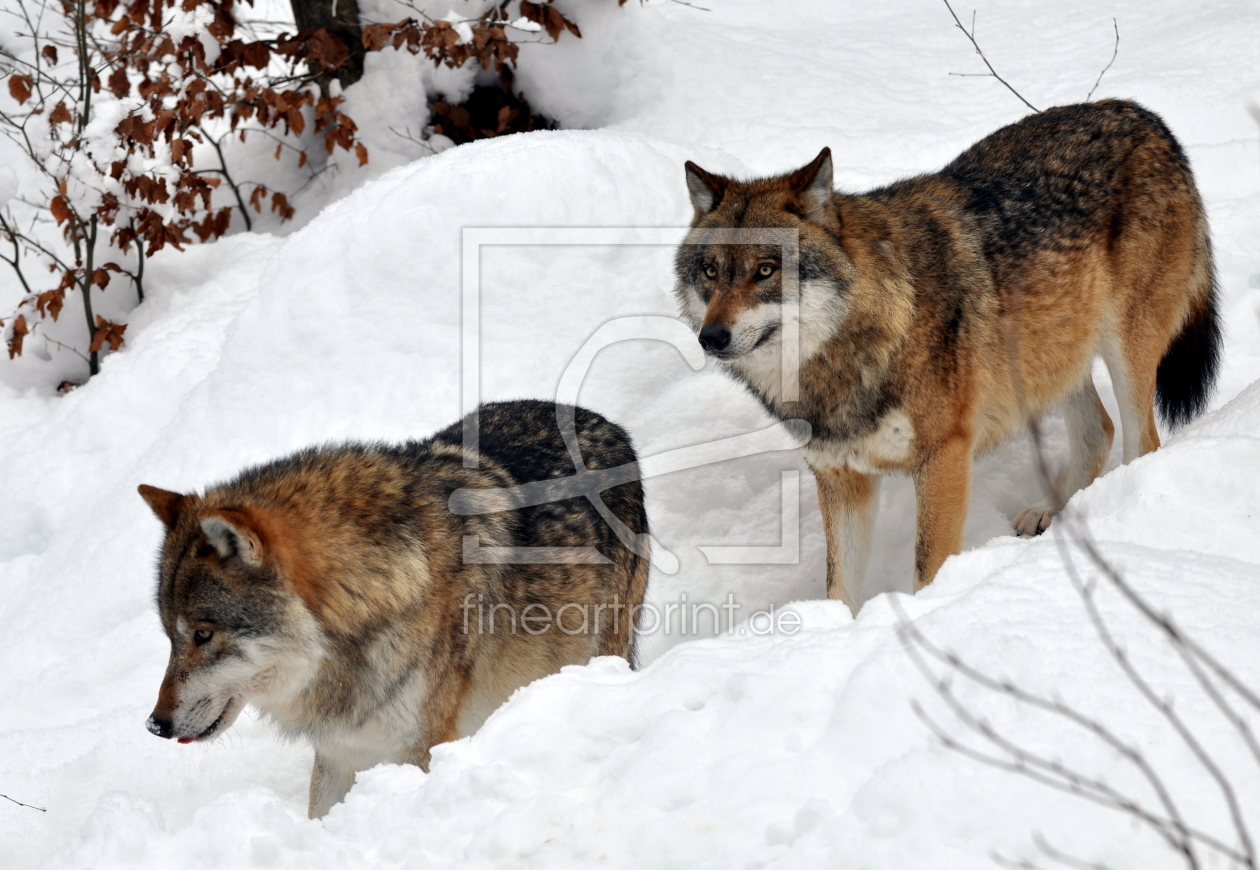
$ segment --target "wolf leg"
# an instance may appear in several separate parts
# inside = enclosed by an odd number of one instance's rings
[[[1123,450],[1123,462],[1127,463],[1158,448],[1160,441],[1154,418],[1154,404],[1157,372],[1161,350],[1150,346],[1131,331],[1130,335],[1121,337],[1119,342],[1111,342],[1105,346],[1104,359],[1111,375],[1119,407]]]
[[[437,744],[457,740],[461,735],[459,726],[460,716],[465,709],[470,696],[476,693],[477,685],[473,672],[477,669],[464,670],[458,661],[452,659],[445,662],[447,673],[429,684],[427,693],[420,711],[422,724],[419,737],[411,748],[408,760],[428,773],[431,759],[431,748]],[[492,644],[488,649],[482,646],[479,651],[483,655],[494,655],[498,648]],[[483,642],[491,640],[484,637]]]
[[[355,782],[355,771],[350,767],[316,750],[310,786],[308,817],[312,819],[320,818],[327,814],[329,810],[343,799]]]
[[[858,609],[852,592],[860,588],[869,557],[870,545],[876,511],[879,477],[861,474],[846,467],[821,467],[814,469],[827,544],[827,593],[829,599],[843,601],[855,615]]]
[[[1111,448],[1114,435],[1114,427],[1097,393],[1091,378],[1087,378],[1082,387],[1067,398],[1062,407],[1070,443],[1069,461],[1060,486],[1060,495],[1065,502],[1078,491],[1091,483],[1101,472]],[[1017,534],[1024,536],[1040,535],[1048,527],[1053,517],[1062,506],[1054,502],[1053,495],[1048,495],[1044,500],[1025,509],[1018,514],[1013,525]]]
[[[940,566],[948,556],[960,552],[968,508],[972,451],[971,438],[955,437],[942,444],[924,459],[913,474],[916,496],[916,537],[914,590],[918,591],[933,580]]]
[[[612,603],[598,605],[596,611],[598,637],[594,654],[598,656],[613,655],[624,657],[633,669],[637,669],[637,638],[634,622],[636,610],[642,603],[648,580],[650,563],[647,558],[622,548],[618,555],[615,571],[621,581],[613,584],[614,589],[625,589],[625,598],[621,599],[615,593]]]

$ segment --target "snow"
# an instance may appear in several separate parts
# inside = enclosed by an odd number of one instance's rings
[[[897,632],[903,614],[929,639],[984,672],[1073,706],[1141,749],[1195,827],[1233,841],[1221,790],[1107,654],[1065,569],[1064,552],[1083,578],[1099,576],[1058,525],[1035,541],[1011,537],[1010,518],[1040,495],[1028,443],[1019,440],[977,463],[965,553],[948,561],[931,588],[909,597],[914,500],[907,480],[887,481],[859,618],[823,598],[823,544],[812,479],[795,451],[780,449],[655,476],[645,482],[653,531],[679,568],[652,572],[651,603],[738,601],[741,620],[760,610],[799,615],[801,629],[758,634],[747,620],[719,638],[665,627],[642,639],[646,668],[634,674],[614,658],[570,669],[523,689],[473,737],[437,748],[431,772],[386,766],[362,774],[347,800],[321,822],[305,819],[310,748],[280,741],[267,722],[247,716],[213,745],[176,746],[144,730],[168,652],[151,600],[159,526],[135,492],[138,483],[193,490],[312,442],[423,436],[460,414],[463,237],[469,227],[681,228],[690,218],[682,161],[725,172],[772,172],[801,165],[829,144],[842,188],[857,189],[938,166],[977,137],[1020,116],[1024,108],[994,80],[948,77],[982,67],[944,9],[908,1],[854,8],[819,0],[783,6],[733,0],[704,11],[677,3],[570,5],[584,38],[523,47],[518,86],[569,130],[480,142],[424,158],[400,144],[366,176],[345,172],[322,195],[340,197],[289,237],[247,233],[153,258],[122,352],[106,356],[99,378],[63,397],[25,377],[0,380],[0,695],[0,792],[47,813],[0,801],[0,838],[10,866],[83,867],[752,867],[975,868],[1000,857],[1051,864],[1034,846],[1035,833],[1072,856],[1114,867],[1178,866],[1164,842],[1124,816],[974,761],[940,745],[911,705],[961,738],[968,734],[920,673]],[[1227,339],[1213,410],[1146,457],[1109,472],[1072,502],[1102,552],[1144,596],[1253,687],[1260,687],[1260,325],[1258,133],[1242,106],[1260,91],[1253,60],[1260,19],[1254,6],[1121,2],[1112,7],[1024,2],[979,6],[977,35],[993,63],[1038,106],[1083,99],[1111,52],[1113,15],[1123,40],[1096,96],[1132,96],[1160,112],[1187,147],[1213,222]],[[601,244],[487,245],[479,251],[481,397],[551,396],[588,338],[614,317],[674,316],[670,245],[630,245],[631,230],[606,229]],[[697,373],[668,342],[631,339],[598,352],[581,386],[580,401],[627,426],[645,457],[767,428],[769,420],[745,391],[710,367]],[[1260,819],[1260,766],[1167,644],[1104,583],[1097,601],[1129,658],[1200,736],[1232,782],[1246,819]],[[1132,764],[1070,721],[958,679],[957,696],[1003,734],[1155,806],[1155,795]],[[437,81],[422,59],[387,52],[369,59],[369,78],[347,90],[348,112],[386,148],[385,124],[399,111],[423,125],[423,93]],[[799,473],[799,564],[711,565],[700,547],[777,546],[794,540],[782,523],[783,472]],[[1061,422],[1048,423],[1048,451],[1060,462],[1066,449]],[[1099,390],[1116,418],[1104,369]]]
[[[10,166],[0,166],[0,208],[7,206],[10,201],[17,195],[20,183],[17,173]]]
[[[445,21],[450,24],[457,34],[459,38],[458,44],[465,44],[473,42],[473,34],[471,26],[460,13],[452,9],[445,17],[439,20]]]

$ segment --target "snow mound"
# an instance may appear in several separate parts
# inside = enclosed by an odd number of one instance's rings
[[[0,784],[50,813],[0,813],[0,827],[22,861],[57,867],[304,867],[454,866],[773,867],[827,866],[972,868],[990,852],[1035,859],[1034,829],[1060,848],[1101,861],[1149,866],[1166,858],[1161,840],[1111,813],[942,749],[910,704],[955,731],[960,727],[917,670],[898,636],[899,607],[927,638],[994,676],[1065,700],[1139,745],[1202,829],[1226,838],[1223,806],[1209,779],[1117,668],[1089,626],[1053,534],[1030,542],[1004,537],[950,560],[925,593],[873,598],[855,621],[842,606],[820,601],[789,605],[801,629],[769,631],[754,617],[714,640],[663,628],[644,640],[649,666],[636,674],[613,658],[570,669],[523,689],[473,737],[436,749],[431,773],[390,766],[363,773],[348,799],[320,823],[304,819],[309,749],[278,742],[266,723],[244,717],[222,742],[186,748],[153,739],[142,727],[166,658],[150,595],[159,530],[133,489],[141,482],[189,490],[305,444],[348,438],[397,439],[428,433],[459,414],[463,227],[679,227],[689,217],[681,165],[686,157],[736,171],[733,159],[638,135],[571,132],[526,135],[460,148],[394,171],[343,200],[285,241],[244,235],[182,255],[203,258],[202,282],[166,275],[169,290],[142,307],[128,351],[108,357],[103,376],[65,399],[4,395],[3,458],[15,495],[0,505],[0,615],[10,628],[0,643],[7,704],[0,711]],[[1260,392],[1256,385],[1152,454],[1103,478],[1074,502],[1111,560],[1140,591],[1254,685],[1259,685],[1257,493],[1235,470],[1260,466]],[[620,315],[672,315],[670,245],[485,245],[478,255],[483,398],[554,395],[565,366],[603,322]],[[657,535],[682,564],[676,575],[653,572],[650,600],[722,601],[730,591],[749,614],[822,594],[821,536],[803,475],[801,565],[710,566],[696,545],[778,545],[781,472],[803,469],[795,453],[778,451],[675,472],[646,482]],[[710,370],[695,374],[668,343],[629,340],[600,352],[583,384],[582,401],[627,425],[645,456],[766,426],[764,415],[739,387]],[[1110,624],[1161,696],[1170,696],[1228,770],[1251,817],[1260,812],[1260,772],[1246,766],[1246,749],[1147,624],[1104,589],[1099,597]],[[1152,796],[1131,767],[1067,720],[966,685],[959,696],[998,728],[1041,753],[1057,754],[1148,801]],[[1003,532],[1007,520],[992,500],[1013,474],[981,466],[970,544]],[[913,510],[896,494],[883,505],[895,537],[912,524]],[[1070,544],[1077,570],[1095,576]]]

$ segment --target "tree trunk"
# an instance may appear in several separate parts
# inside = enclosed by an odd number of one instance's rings
[[[338,79],[343,87],[358,81],[363,76],[365,51],[362,41],[362,34],[357,0],[290,0],[296,26],[301,31],[314,31],[326,29],[339,39],[350,53],[346,63],[335,69],[312,68],[322,92],[326,95],[328,91],[328,83],[334,78]]]

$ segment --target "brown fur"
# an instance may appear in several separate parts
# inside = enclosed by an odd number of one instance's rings
[[[357,771],[384,760],[427,767],[432,746],[472,732],[514,689],[567,665],[584,663],[594,655],[620,655],[634,663],[633,609],[641,604],[649,574],[646,555],[628,550],[585,498],[574,497],[468,515],[454,513],[452,495],[462,490],[500,491],[534,480],[564,480],[575,472],[550,403],[514,401],[481,408],[478,468],[466,468],[461,423],[429,439],[396,447],[355,445],[309,450],[260,468],[200,495],[181,495],[142,485],[141,494],[168,528],[159,566],[158,605],[173,650],[149,729],[185,743],[218,735],[248,701],[267,713],[289,734],[307,736],[316,746],[309,812],[320,816],[345,795]],[[606,507],[637,536],[648,533],[635,456],[626,433],[597,415],[579,408],[574,415],[575,437],[587,469],[620,469],[619,483],[602,488]],[[598,554],[600,565],[561,557],[543,565],[465,559],[470,540],[476,547],[582,547]],[[520,617],[531,604],[557,617],[541,632]],[[492,631],[487,609],[501,607]]]
[[[846,585],[862,578],[841,576],[845,547],[866,547],[870,495],[861,478],[893,471],[912,475],[917,497],[916,589],[930,582],[947,556],[961,550],[972,458],[1024,429],[1027,419],[1063,407],[1073,441],[1064,496],[1086,485],[1102,470],[1114,430],[1089,379],[1093,359],[1101,354],[1112,372],[1124,422],[1125,462],[1159,447],[1153,409],[1157,394],[1168,419],[1182,423],[1204,407],[1220,350],[1211,255],[1204,212],[1184,152],[1158,117],[1131,102],[1109,101],[1049,110],[993,133],[941,170],[856,196],[833,192],[829,151],[793,174],[746,182],[722,178],[688,163],[686,176],[696,210],[693,231],[677,256],[678,300],[706,346],[780,418],[803,418],[813,429],[806,455],[817,475],[828,540],[828,594],[852,603]],[[781,395],[781,343],[777,310],[785,295],[781,251],[773,245],[711,244],[703,232],[721,228],[787,227],[799,231],[801,366],[797,399]],[[1039,533],[1059,506],[1048,501],[1022,512],[1015,522],[1020,533]]]

